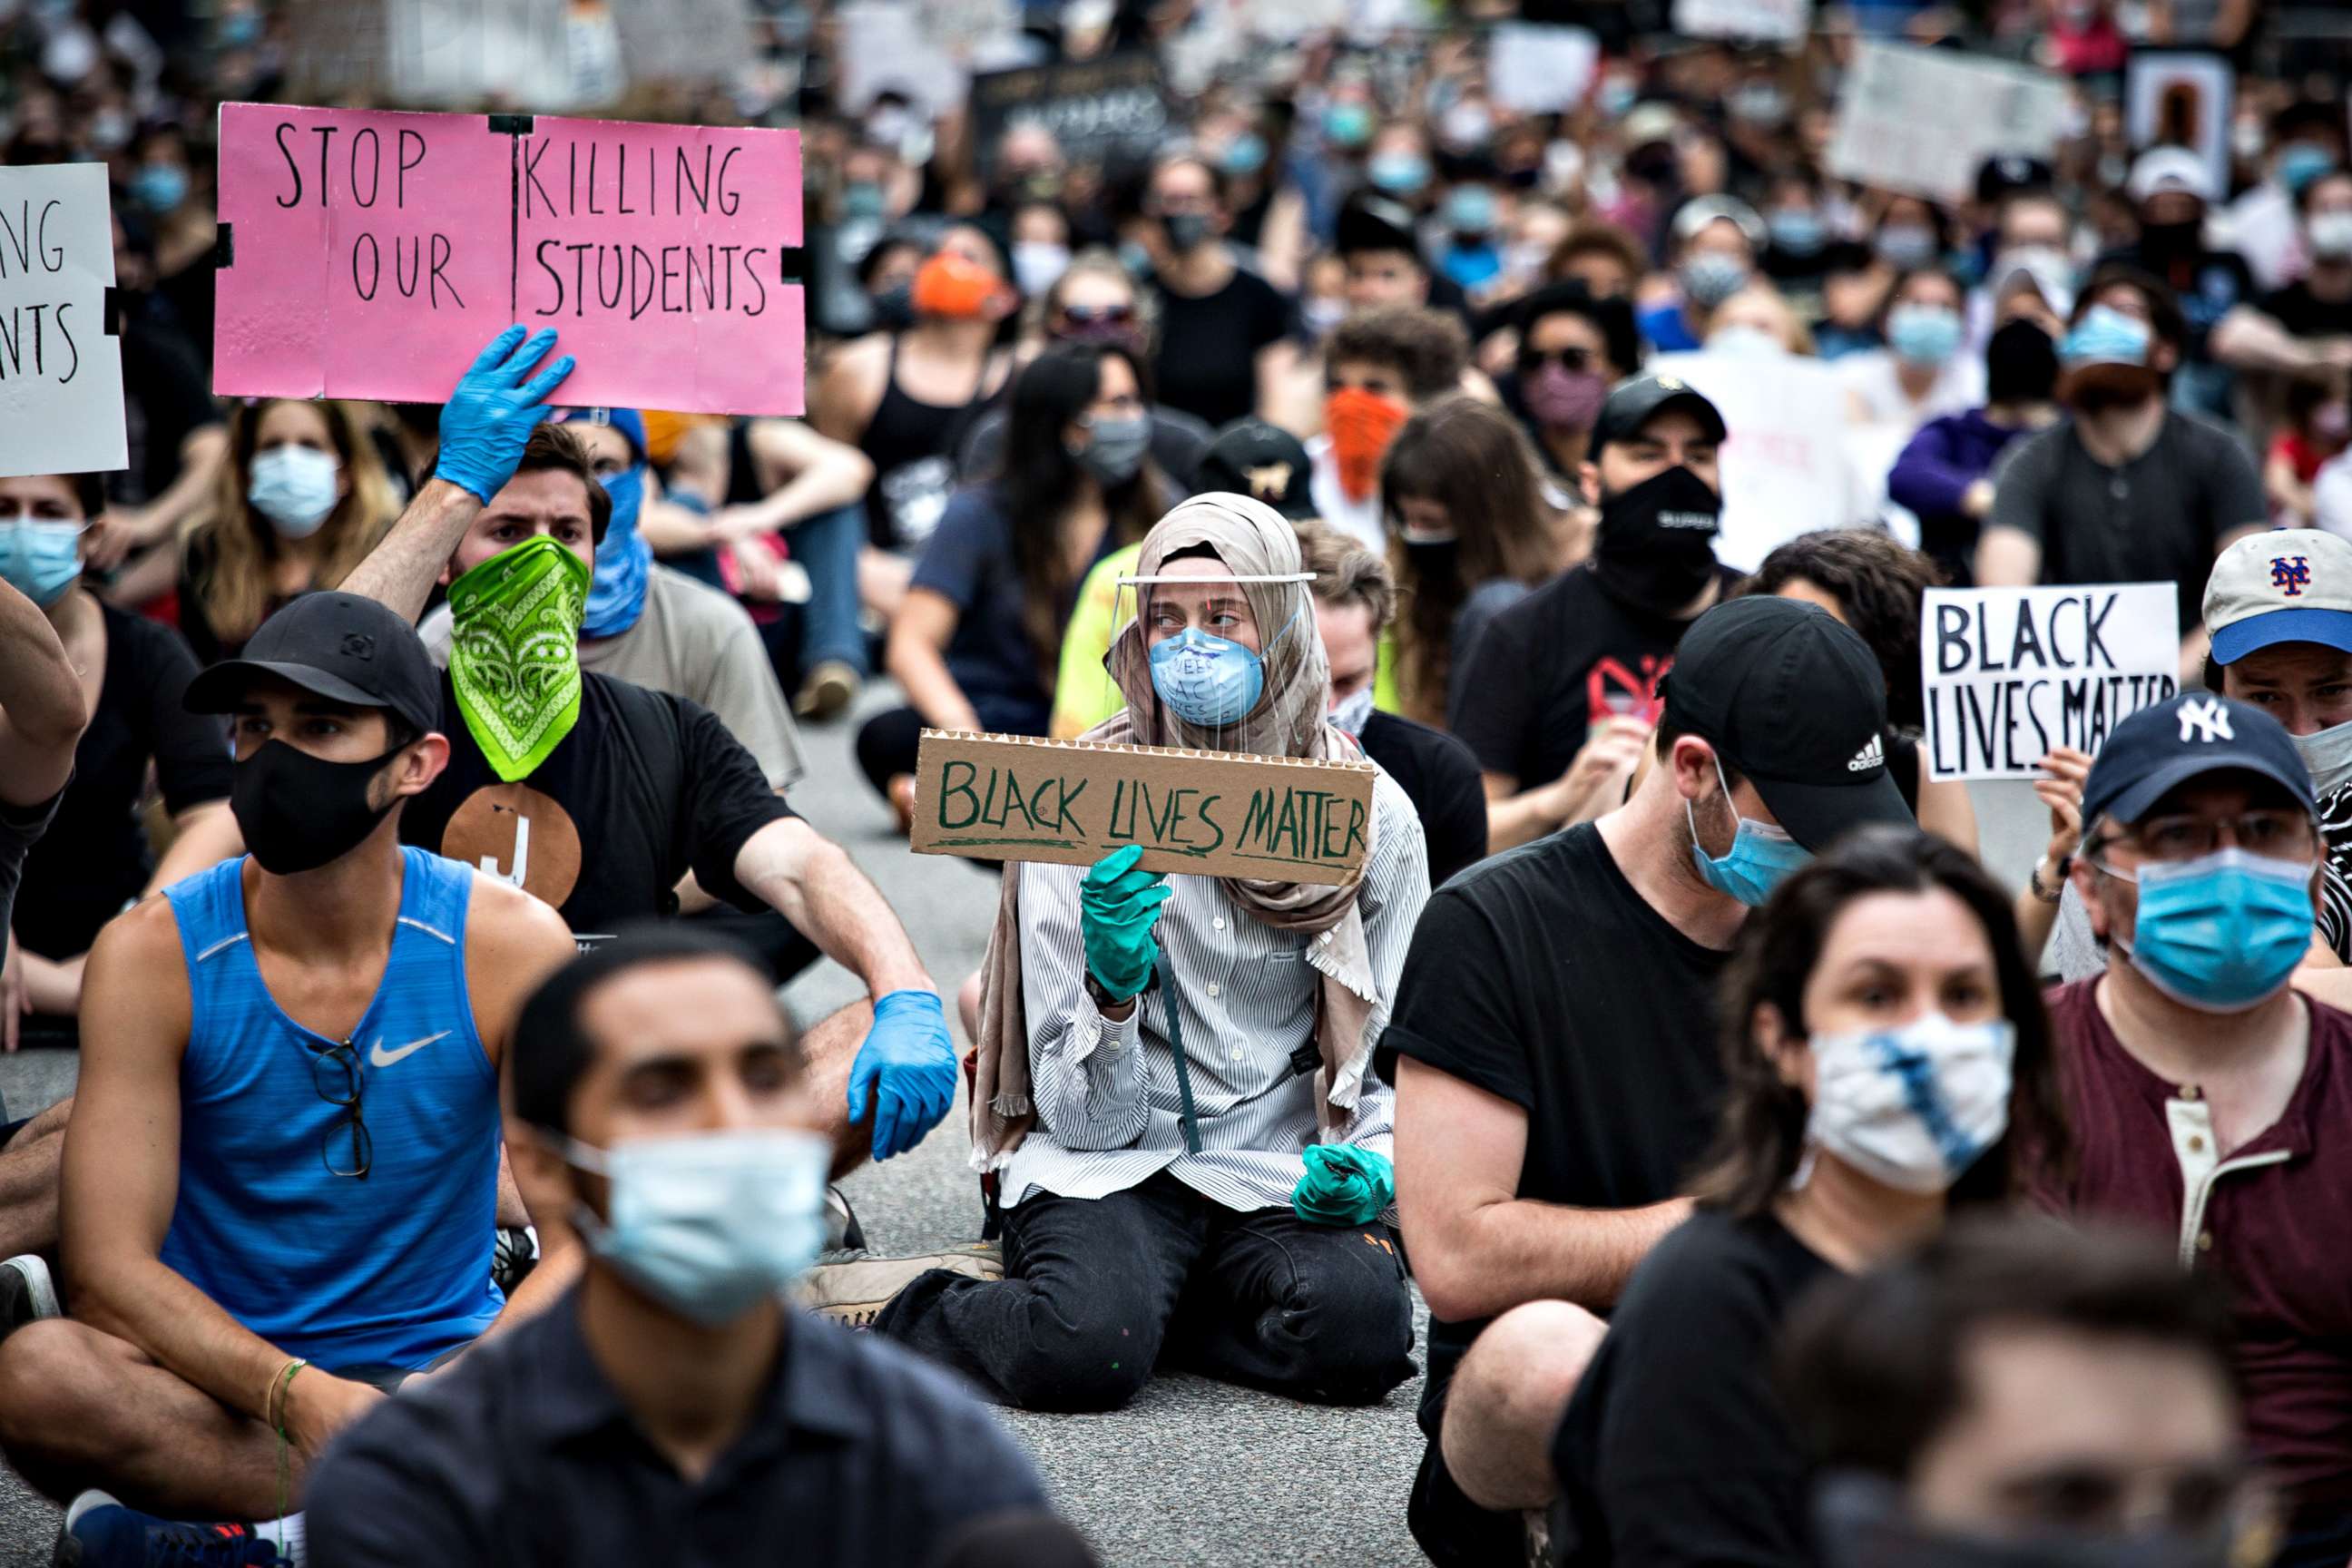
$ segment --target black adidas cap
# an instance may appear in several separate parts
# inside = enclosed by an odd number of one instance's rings
[[[1913,825],[1914,819],[1887,768],[1885,675],[1864,639],[1815,604],[1758,595],[1723,603],[1703,614],[1684,635],[1664,685],[1665,725],[1710,742],[1728,765],[1750,780],[1777,821],[1805,848],[1818,853],[1851,829],[1867,824]]]
[[[247,643],[240,658],[214,664],[198,674],[186,688],[183,705],[190,713],[233,713],[257,675],[279,678],[319,696],[351,706],[391,709],[422,733],[440,730],[440,679],[414,627],[374,599],[340,592],[317,592],[299,596],[268,618]]]

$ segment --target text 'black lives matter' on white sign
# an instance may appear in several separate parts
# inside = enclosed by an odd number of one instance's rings
[[[2057,746],[2071,746],[2094,756],[2121,720],[2175,693],[2179,659],[2177,595],[2169,583],[2039,587],[1931,590],[1925,595],[1921,629],[1921,664],[1927,711],[1927,745],[1931,776],[1939,780],[2026,779],[2041,776],[2035,763]]]
[[[108,322],[107,294],[115,279],[107,168],[99,163],[0,168],[0,475],[110,471],[126,467],[127,440],[119,340]]]

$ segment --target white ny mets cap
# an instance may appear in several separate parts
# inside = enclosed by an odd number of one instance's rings
[[[2352,542],[2322,530],[2278,530],[2248,536],[2230,547],[2216,560],[2203,599],[2203,619],[2216,663],[2227,666],[2258,649],[2284,642],[2314,643],[2352,652]]]

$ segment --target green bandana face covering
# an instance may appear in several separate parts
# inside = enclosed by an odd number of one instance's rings
[[[466,725],[500,781],[514,783],[530,774],[567,735],[578,718],[582,688],[577,646],[591,573],[573,552],[543,535],[510,548],[464,574],[448,589],[454,627],[449,666],[457,703]]]

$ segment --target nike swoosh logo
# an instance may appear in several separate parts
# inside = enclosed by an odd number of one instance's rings
[[[416,1051],[451,1034],[452,1030],[445,1030],[434,1035],[413,1041],[387,1052],[380,1037],[372,1049],[369,1058],[371,1065],[378,1068],[389,1068]]]

